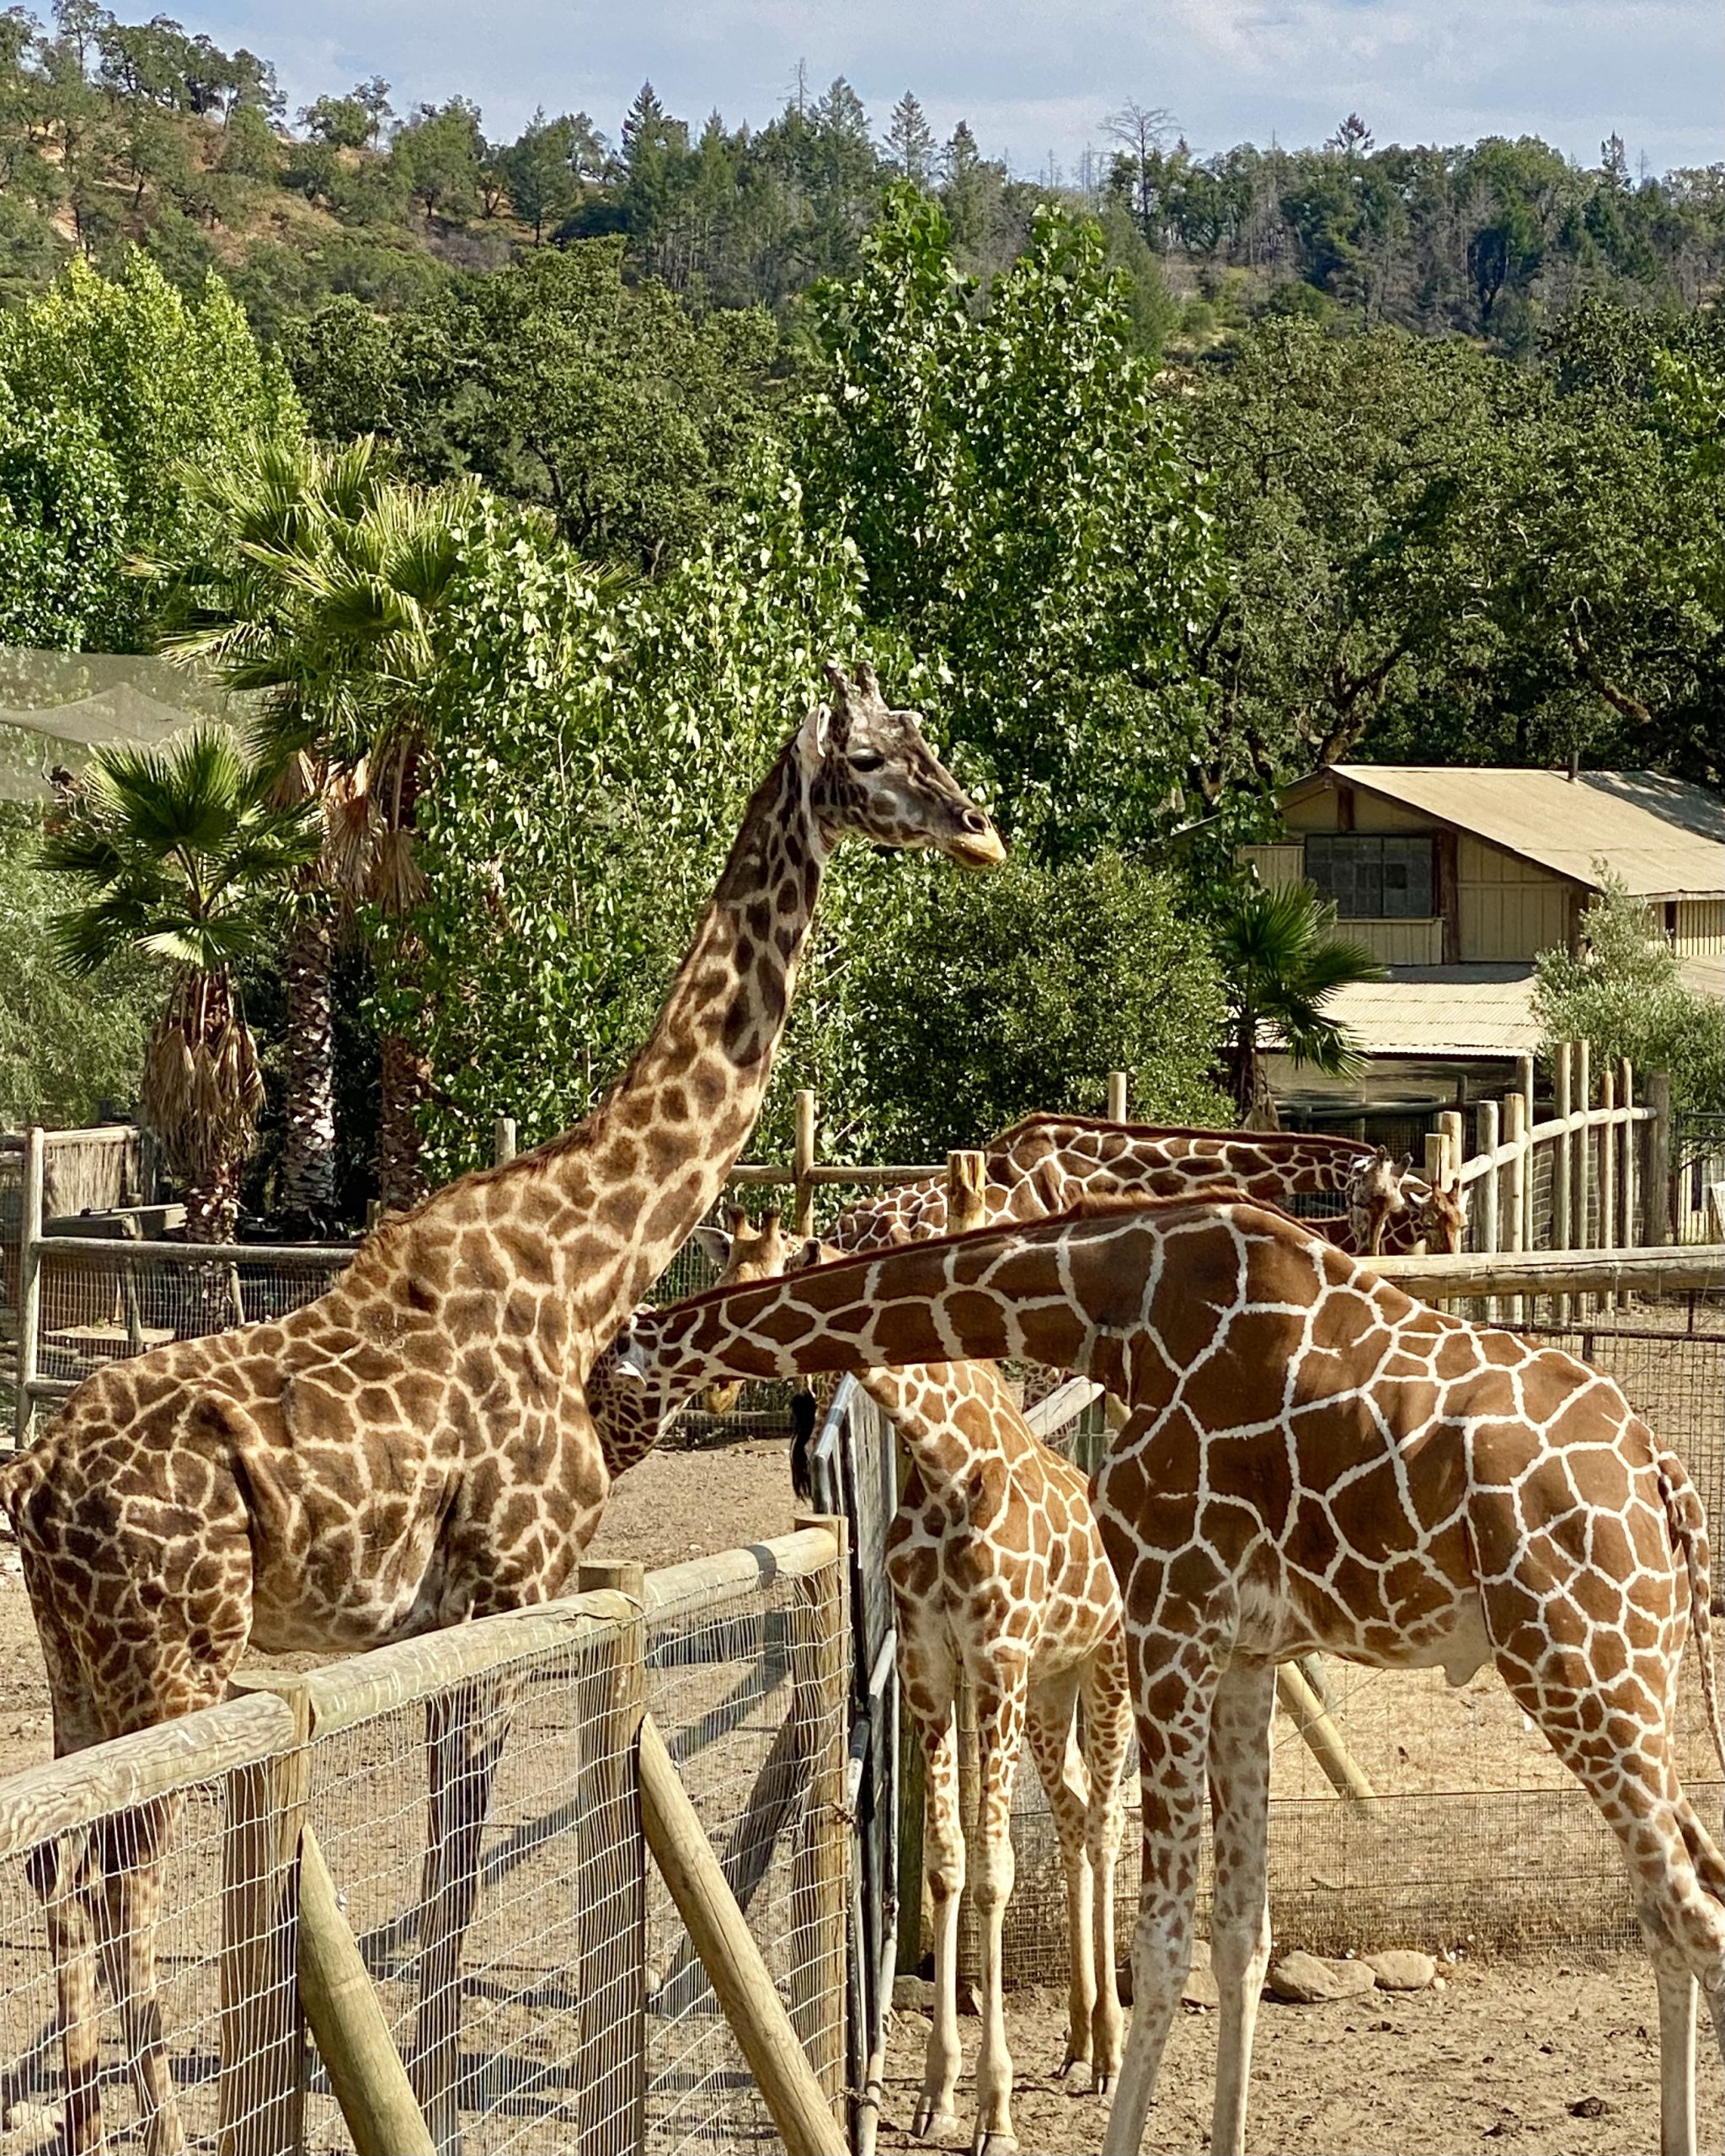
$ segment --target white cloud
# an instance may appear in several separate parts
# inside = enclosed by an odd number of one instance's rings
[[[640,80],[649,76],[670,108],[697,124],[715,105],[730,120],[762,121],[782,104],[800,58],[814,88],[844,72],[880,125],[900,92],[914,88],[943,134],[965,116],[986,150],[1033,172],[1052,153],[1065,164],[1103,137],[1104,115],[1129,97],[1168,108],[1195,147],[1319,141],[1350,109],[1362,113],[1380,140],[1460,141],[1488,133],[1537,133],[1587,163],[1614,127],[1656,168],[1720,159],[1725,73],[1715,0],[645,0],[605,11],[545,0],[299,0],[291,15],[259,0],[208,0],[184,18],[226,43],[243,41],[276,61],[294,104],[375,71],[389,77],[399,106],[461,91],[478,99],[492,134],[513,134],[534,109],[583,107],[613,133]]]

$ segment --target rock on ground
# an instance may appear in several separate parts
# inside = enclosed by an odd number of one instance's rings
[[[1437,1975],[1437,1963],[1433,1956],[1414,1950],[1389,1950],[1365,1956],[1365,1965],[1373,1972],[1379,1988],[1392,1992],[1418,1992],[1431,1987]]]
[[[1365,1961],[1327,1961],[1300,1951],[1282,1956],[1268,1969],[1268,1987],[1274,1996],[1288,2003],[1316,2004],[1357,1996],[1374,1988],[1375,1979],[1372,1968]]]

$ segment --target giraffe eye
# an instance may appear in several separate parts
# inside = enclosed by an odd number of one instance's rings
[[[857,772],[870,773],[884,768],[884,758],[879,754],[871,750],[861,750],[853,753],[850,759],[852,768]]]

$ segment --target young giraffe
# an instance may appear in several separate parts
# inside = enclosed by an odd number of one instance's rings
[[[1063,2079],[1081,2068],[1089,2089],[1106,2095],[1119,2065],[1122,2026],[1114,1955],[1114,1881],[1123,1820],[1120,1786],[1131,1731],[1119,1598],[1089,1502],[1087,1477],[1032,1433],[992,1363],[975,1361],[862,1371],[858,1380],[899,1431],[911,1470],[887,1535],[886,1572],[895,1604],[900,1682],[924,1753],[929,1815],[924,1866],[935,1910],[935,2006],[913,2131],[941,2138],[956,2131],[955,2093],[962,2058],[958,2023],[958,1936],[967,1859],[959,1801],[956,1699],[961,1669],[970,1678],[977,1716],[980,1805],[978,1873],[970,1887],[984,1935],[975,2156],[1001,2156],[1017,2147],[1011,2116],[1013,2068],[1006,2034],[1002,1959],[1003,1924],[1015,1878],[1011,1812],[1017,1767],[1027,1742],[1049,1800],[1066,1879],[1070,2011]],[[620,1420],[597,1419],[614,1472],[645,1453],[681,1407],[684,1392],[644,1386],[616,1398]],[[731,1235],[702,1230],[702,1249],[725,1267],[721,1286],[782,1273],[788,1254],[772,1214],[758,1233],[734,1210]],[[814,1242],[798,1255],[799,1266],[838,1255]],[[1081,1699],[1084,1738],[1075,1730]]]
[[[929,846],[976,865],[1001,857],[1000,840],[927,746],[916,713],[889,709],[866,666],[853,683],[833,667],[834,702],[810,711],[757,791],[652,1037],[610,1097],[581,1126],[503,1168],[467,1177],[372,1235],[330,1292],[280,1320],[169,1345],[93,1374],[0,1485],[17,1535],[52,1690],[56,1751],[62,1754],[215,1702],[248,1641],[264,1651],[357,1651],[558,1594],[599,1518],[609,1482],[583,1391],[590,1360],[712,1203],[760,1110],[829,851],[847,833],[888,847]],[[153,1932],[169,1816],[160,1806],[63,1860],[47,1903],[65,2037],[68,2148],[101,2143],[92,1932],[116,1991],[151,2155],[184,2145],[155,1997]],[[480,1837],[506,1716],[464,1702],[431,1732],[432,1801],[420,1935],[420,2009],[414,2076],[439,2147],[457,2144],[458,1950],[473,1909]]]
[[[592,1395],[729,1375],[771,1376],[978,1354],[1023,1356],[1090,1374],[1131,1407],[1098,1476],[1096,1510],[1123,1595],[1140,1758],[1144,1884],[1133,1953],[1134,2014],[1104,2148],[1135,2156],[1190,1955],[1206,1772],[1215,1834],[1212,1966],[1222,1998],[1212,2147],[1221,2156],[1242,2151],[1251,2037],[1271,1939],[1267,1898],[1269,1731],[1278,1662],[1315,1650],[1381,1667],[1441,1667],[1457,1686],[1493,1659],[1517,1701],[1591,1795],[1621,1843],[1655,1968],[1661,2036],[1661,2149],[1672,2156],[1695,2148],[1695,1983],[1699,1980],[1725,2056],[1725,1862],[1678,1782],[1671,1731],[1679,1662],[1693,1625],[1711,1737],[1725,1770],[1709,1619],[1708,1551],[1703,1509],[1680,1460],[1660,1447],[1610,1380],[1560,1351],[1429,1309],[1284,1217],[1220,1192],[911,1246],[638,1315],[593,1374]]]
[[[1047,1217],[1094,1199],[1138,1195],[1168,1197],[1221,1183],[1255,1200],[1281,1206],[1297,1195],[1338,1192],[1348,1198],[1346,1239],[1359,1250],[1413,1249],[1423,1233],[1449,1231],[1431,1209],[1426,1184],[1397,1168],[1383,1149],[1323,1134],[1250,1133],[1196,1130],[1038,1113],[1012,1126],[985,1146],[985,1217],[991,1225]],[[932,1177],[899,1186],[840,1216],[829,1239],[836,1248],[852,1254],[948,1232],[946,1177]],[[1343,1222],[1313,1221],[1312,1231],[1343,1235]]]

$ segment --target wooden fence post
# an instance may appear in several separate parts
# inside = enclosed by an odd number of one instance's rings
[[[1108,1073],[1107,1096],[1107,1120],[1123,1123],[1128,1118],[1129,1073],[1118,1069]]]
[[[25,1134],[23,1153],[19,1235],[19,1278],[14,1417],[14,1441],[20,1449],[29,1444],[32,1433],[33,1401],[30,1389],[38,1370],[41,1296],[41,1262],[38,1248],[43,1229],[45,1134],[41,1126],[32,1126]]]
[[[581,2156],[633,2156],[645,2146],[646,1962],[648,1947],[644,1860],[634,1769],[635,1747],[644,1707],[644,1566],[638,1561],[585,1561],[578,1568],[578,1593],[607,1593],[617,1600],[611,1636],[593,1646],[595,1666],[579,1691],[582,1702],[578,1777],[577,1889],[582,2034],[576,2090]],[[632,1863],[621,1852],[635,1852],[641,1860]]]
[[[1674,1239],[1672,1201],[1672,1116],[1669,1073],[1658,1069],[1646,1074],[1647,1103],[1653,1114],[1649,1127],[1645,1199],[1645,1241],[1651,1246],[1669,1245]]]
[[[1641,1127],[1630,1115],[1636,1106],[1633,1065],[1629,1058],[1621,1058],[1619,1067],[1619,1099],[1624,1118],[1621,1129],[1621,1241],[1625,1248],[1637,1246],[1637,1217],[1640,1178],[1638,1157]]]
[[[1557,1141],[1551,1176],[1553,1214],[1551,1248],[1566,1251],[1573,1246],[1572,1212],[1574,1136],[1566,1125],[1574,1107],[1575,1065],[1572,1044],[1566,1043],[1557,1045],[1554,1066],[1554,1113],[1563,1126]],[[1553,1299],[1551,1313],[1553,1321],[1560,1325],[1568,1321],[1569,1298],[1560,1295]],[[1530,1305],[1530,1315],[1535,1314],[1536,1305]]]
[[[1496,1253],[1499,1250],[1501,1230],[1499,1198],[1500,1168],[1496,1164],[1488,1167],[1476,1186],[1479,1199],[1478,1230],[1472,1240],[1476,1248]],[[1476,1110],[1477,1150],[1487,1158],[1495,1153],[1498,1143],[1500,1115],[1498,1102],[1487,1100],[1478,1103]],[[1496,1299],[1487,1299],[1483,1313],[1487,1322],[1496,1322],[1500,1312]]]
[[[494,1164],[499,1166],[506,1165],[516,1157],[517,1145],[517,1128],[515,1117],[499,1113],[494,1118]]]
[[[273,1686],[294,1715],[295,1740],[289,1750],[227,1775],[225,1785],[220,1976],[221,2065],[218,2083],[218,2147],[222,2156],[296,2156],[303,2147],[305,2076],[304,2025],[296,1978],[299,1845],[310,1793],[309,1702],[305,1686],[291,1681]]]
[[[837,2121],[845,2089],[849,1837],[845,1815],[849,1678],[844,1585],[849,1530],[842,1515],[798,1514],[793,1524],[798,1533],[818,1528],[833,1537],[836,1561],[796,1581],[791,1623],[792,1713],[803,1724],[801,1740],[793,1751],[809,1777],[792,1867],[792,1925],[805,1943],[803,1961],[792,1973],[790,2016],[817,2081]]]
[[[806,1239],[814,1233],[814,1187],[809,1175],[815,1161],[817,1118],[815,1096],[812,1089],[798,1089],[794,1096],[793,1213],[795,1232],[799,1239]]]
[[[1445,1173],[1448,1148],[1446,1135],[1440,1129],[1426,1133],[1423,1154],[1423,1172],[1427,1183],[1434,1188],[1448,1181]]]
[[[986,1161],[983,1151],[962,1148],[948,1153],[947,1174],[948,1233],[967,1232],[986,1225]]]
[[[1616,1123],[1616,1070],[1609,1061],[1602,1069],[1599,1080],[1600,1105],[1607,1118],[1599,1124],[1598,1155],[1599,1188],[1595,1243],[1600,1250],[1614,1247],[1617,1238],[1617,1151],[1620,1125]],[[1605,1296],[1593,1299],[1594,1312],[1614,1310],[1617,1303],[1615,1294],[1608,1291]]]
[[[1506,1246],[1510,1251],[1519,1253],[1527,1246],[1527,1212],[1530,1182],[1528,1134],[1530,1120],[1530,1096],[1512,1091],[1503,1101],[1504,1139],[1516,1148],[1509,1164],[1507,1190]],[[1508,1314],[1511,1324],[1523,1323],[1526,1313],[1521,1297],[1513,1298]]]

